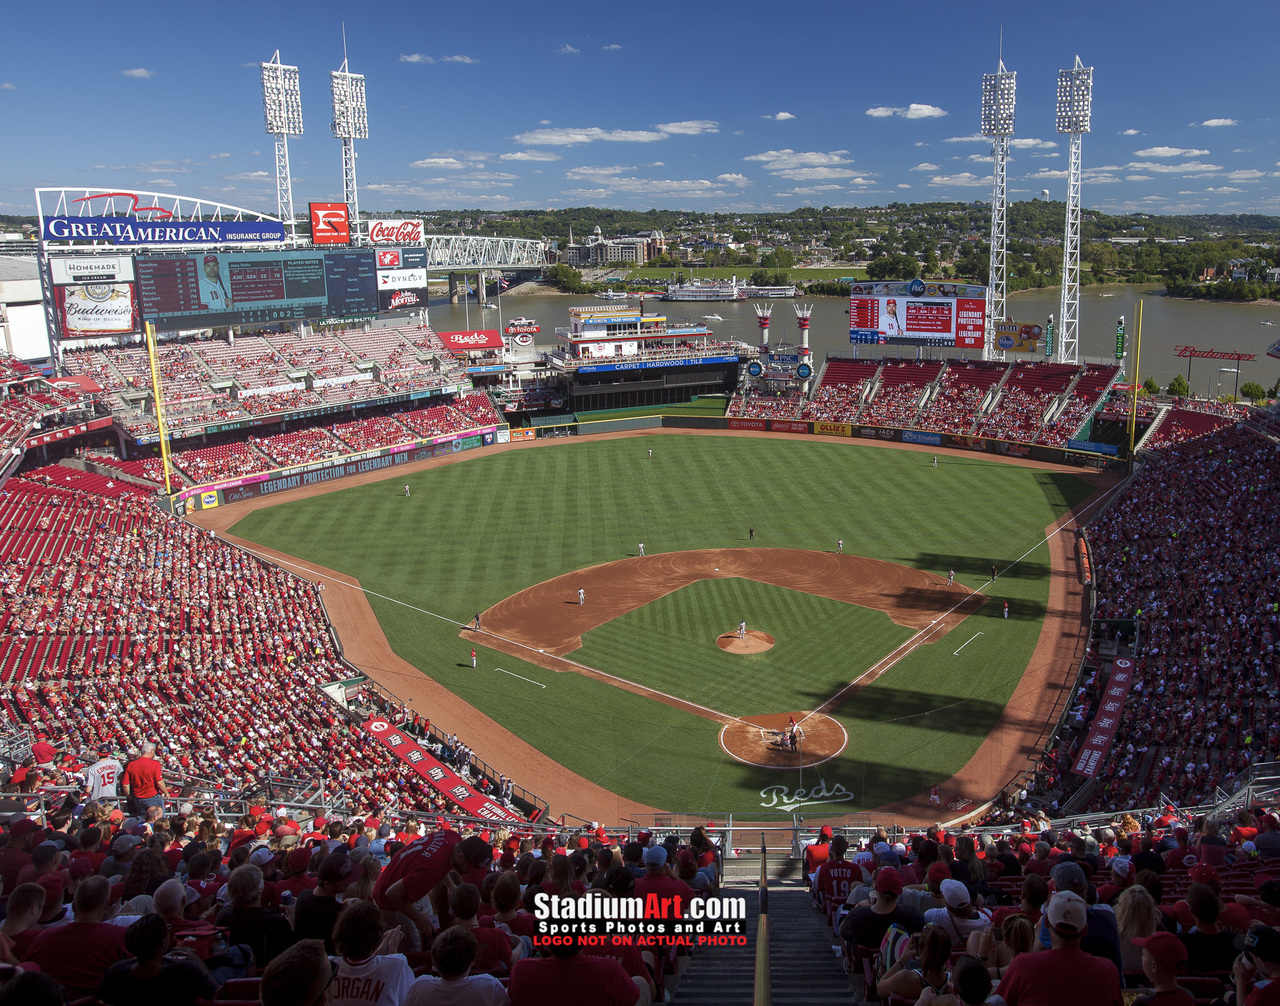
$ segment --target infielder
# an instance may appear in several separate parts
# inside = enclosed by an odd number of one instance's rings
[[[475,648],[471,648],[471,664],[474,670],[477,666],[477,654]]]
[[[639,556],[643,557],[645,554],[645,548],[643,542],[638,544]]]
[[[745,639],[746,631],[746,624],[745,620],[741,620],[739,624],[738,631],[738,639]]]
[[[842,554],[843,550],[843,538],[837,540],[837,554]]]
[[[948,578],[947,585],[951,587],[954,583],[954,575],[955,577],[954,569],[950,569],[948,574]]]
[[[583,588],[579,588],[577,594],[578,592],[578,601],[579,605],[585,605],[585,591]]]

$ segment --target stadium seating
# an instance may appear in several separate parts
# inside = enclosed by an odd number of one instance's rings
[[[858,420],[864,424],[907,428],[914,426],[925,389],[935,381],[944,364],[933,361],[917,362],[886,360],[879,374],[880,387],[862,410]]]
[[[735,394],[726,411],[726,415],[742,417],[765,418],[795,418],[804,400],[797,393],[789,394],[773,393],[752,388],[745,393]]]
[[[993,361],[950,361],[943,374],[938,394],[931,400],[918,421],[918,428],[961,435],[970,433],[978,420],[982,404],[993,387],[1000,383],[1010,368],[1006,363]]]

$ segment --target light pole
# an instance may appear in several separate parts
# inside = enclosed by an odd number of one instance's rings
[[[989,275],[984,343],[982,357],[989,360],[995,356],[994,324],[1007,319],[1007,279],[1006,270],[1007,226],[1006,171],[1010,137],[1014,131],[1016,84],[1016,72],[1007,72],[1001,58],[996,73],[983,75],[982,92],[981,133],[993,140],[992,150],[994,166],[991,217]]]
[[[1062,286],[1058,361],[1065,363],[1078,364],[1079,267],[1081,231],[1081,138],[1091,127],[1092,67],[1084,67],[1078,55],[1073,69],[1058,71],[1056,119],[1057,132],[1069,134],[1068,186],[1063,247]]]
[[[359,232],[359,219],[354,140],[369,138],[364,75],[348,72],[344,29],[344,61],[339,71],[331,71],[332,117],[331,128],[334,137],[342,141],[343,157],[344,200],[348,207],[351,234],[354,238]]]
[[[271,60],[260,64],[265,125],[265,131],[275,135],[277,206],[279,218],[288,228],[291,240],[295,235],[295,225],[287,142],[288,135],[303,135],[303,121],[300,96],[300,83],[298,67],[280,64],[280,54],[277,48]]]

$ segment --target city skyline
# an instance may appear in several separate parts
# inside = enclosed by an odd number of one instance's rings
[[[919,5],[909,17],[809,3],[788,9],[782,30],[768,30],[777,16],[759,3],[696,9],[667,4],[577,14],[572,4],[525,8],[501,3],[491,14],[387,3],[362,20],[344,5],[324,1],[267,10],[234,1],[220,9],[215,34],[195,10],[144,2],[124,5],[122,36],[64,28],[57,44],[16,47],[0,71],[0,110],[12,140],[1,155],[0,213],[33,214],[35,186],[100,186],[179,193],[275,213],[274,154],[264,129],[258,65],[275,51],[300,69],[305,134],[289,140],[295,204],[342,199],[341,144],[330,135],[329,72],[341,65],[343,22],[351,71],[366,75],[370,139],[358,141],[360,206],[369,213],[405,209],[664,208],[727,212],[784,211],[807,205],[862,206],[941,200],[990,201],[991,141],[979,134],[981,78],[1002,59],[1018,75],[1016,129],[1010,144],[1009,199],[1065,198],[1067,139],[1053,127],[1056,74],[1079,57],[1095,70],[1092,131],[1083,144],[1083,206],[1115,213],[1280,213],[1280,144],[1267,102],[1272,9],[1259,4],[1248,30],[1222,19],[1187,29],[1196,10],[1184,2],[1135,11],[1090,2],[1065,10],[1004,10],[1000,4]],[[38,15],[24,8],[8,12],[12,39],[48,36]],[[68,17],[95,10],[73,1]]]

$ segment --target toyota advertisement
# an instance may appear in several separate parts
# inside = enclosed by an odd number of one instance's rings
[[[856,344],[904,345],[967,349],[982,349],[984,343],[986,290],[984,286],[916,280],[906,282],[855,283],[851,285],[850,308],[850,342]]]

